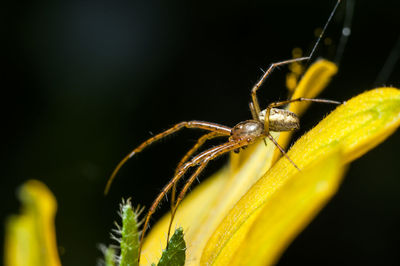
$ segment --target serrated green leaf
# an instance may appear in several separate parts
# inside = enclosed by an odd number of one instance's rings
[[[163,250],[162,256],[158,264],[156,265],[161,266],[180,266],[185,264],[185,260],[186,256],[185,254],[186,248],[186,244],[184,238],[183,230],[181,226],[175,230],[175,232],[169,241],[167,250]]]
[[[120,245],[121,249],[120,260],[120,266],[125,266],[138,265],[138,257],[139,237],[138,226],[137,215],[133,209],[129,200],[125,203],[122,203],[121,213],[122,217],[122,222],[121,241]]]

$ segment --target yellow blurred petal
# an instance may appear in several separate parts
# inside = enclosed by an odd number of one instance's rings
[[[294,91],[297,85],[297,75],[291,72],[286,75],[286,86],[289,91]]]
[[[322,59],[317,61],[309,67],[307,71],[304,75],[291,98],[293,99],[302,97],[309,98],[314,98],[321,93],[321,92],[327,85],[330,81],[333,76],[337,73],[338,69],[334,63],[324,59]],[[297,115],[301,116],[310,104],[309,102],[300,102],[291,104],[289,110],[297,114]]]
[[[34,180],[29,180],[19,189],[19,197],[23,205],[21,214],[13,216],[8,219],[6,227],[5,256],[5,265],[12,266],[17,266],[21,265],[28,266],[45,265],[53,266],[61,265],[58,255],[55,235],[54,218],[57,207],[56,201],[50,190],[41,182]]]
[[[366,92],[352,99],[339,107],[299,140],[287,154],[301,169],[306,169],[320,158],[341,147],[343,153],[342,158],[343,163],[349,162],[371,149],[382,141],[400,125],[400,91],[393,88],[382,88]],[[252,245],[252,249],[263,249],[263,252],[278,254],[283,251],[264,250],[264,246],[260,246],[247,242],[245,238],[252,226],[254,221],[259,217],[261,210],[269,212],[263,208],[267,205],[272,206],[270,202],[274,195],[284,187],[287,183],[298,175],[298,171],[290,164],[286,158],[281,158],[239,201],[224,219],[210,238],[202,254],[201,264],[212,265],[224,265],[235,260],[241,245]],[[324,202],[313,202],[316,206],[320,206]],[[300,229],[304,224],[296,225]],[[264,232],[268,234],[269,227]],[[333,192],[336,188],[329,188]],[[272,243],[267,247],[274,247]],[[310,214],[310,219],[315,214]],[[333,182],[333,186],[338,185]]]
[[[298,58],[303,56],[303,52],[301,48],[297,47],[295,48],[293,48],[292,53],[292,57],[294,58]]]
[[[338,71],[338,67],[334,63],[324,59],[322,59],[317,61],[309,67],[307,71],[299,83],[291,99],[302,98],[300,97],[309,98],[314,98],[319,95],[322,91],[328,84],[332,78]],[[288,110],[293,112],[300,116],[304,113],[309,106],[311,102],[298,102],[290,104]],[[286,148],[292,136],[293,132],[281,132],[279,137],[278,142],[283,148]],[[274,163],[281,157],[281,153],[277,148],[274,153],[273,162]]]
[[[301,63],[297,62],[295,62],[289,65],[289,69],[292,73],[297,75],[297,76],[301,75],[303,71],[303,67]]]

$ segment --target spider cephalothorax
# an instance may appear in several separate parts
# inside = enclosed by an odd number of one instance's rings
[[[254,120],[247,120],[239,123],[233,127],[231,131],[231,135],[229,139],[229,141],[238,141],[245,138],[249,143],[263,135],[264,131],[264,126],[262,122]]]

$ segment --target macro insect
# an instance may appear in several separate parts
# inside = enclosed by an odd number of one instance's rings
[[[269,132],[276,132],[297,130],[300,126],[298,116],[294,113],[287,110],[278,108],[294,102],[312,102],[334,104],[341,104],[341,102],[331,100],[321,99],[300,98],[270,103],[264,110],[261,110],[257,96],[257,92],[267,78],[273,71],[277,67],[301,61],[306,61],[311,59],[315,51],[341,0],[338,0],[333,9],[310,53],[308,56],[272,63],[251,90],[251,100],[249,104],[252,119],[240,122],[233,127],[226,126],[210,122],[193,120],[181,122],[143,142],[120,161],[109,178],[105,190],[105,194],[107,194],[113,181],[121,167],[132,157],[153,143],[184,128],[205,130],[207,133],[198,139],[194,146],[186,153],[177,166],[174,176],[165,186],[153,202],[145,217],[143,231],[141,235],[139,250],[139,255],[142,247],[144,236],[151,217],[166,195],[171,191],[171,217],[167,237],[167,243],[169,238],[172,223],[178,207],[192,184],[210,161],[231,151],[236,152],[259,140],[267,138],[275,145],[291,164],[291,165],[301,172],[300,169],[290,158]],[[226,142],[201,152],[194,156],[195,152],[208,140],[221,137],[228,138]],[[176,185],[190,168],[195,168],[177,196],[176,194]]]

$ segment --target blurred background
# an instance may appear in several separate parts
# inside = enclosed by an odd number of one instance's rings
[[[171,176],[178,161],[199,135],[199,132],[186,131],[157,144],[127,164],[118,175],[107,198],[102,195],[105,184],[113,168],[129,151],[144,140],[179,121],[198,119],[232,126],[237,122],[250,118],[248,107],[250,89],[270,63],[292,58],[292,48],[299,47],[308,53],[315,41],[314,30],[325,23],[336,1],[143,1],[72,1],[10,1],[2,11],[3,49],[2,123],[3,143],[1,151],[1,216],[3,223],[6,216],[18,211],[19,203],[15,195],[16,188],[26,180],[34,178],[45,182],[55,195],[59,206],[56,219],[57,240],[63,265],[93,265],[101,254],[97,247],[98,243],[110,243],[109,232],[118,216],[116,212],[121,198],[131,197],[134,203],[148,206]],[[307,264],[341,265],[360,264],[394,264],[399,262],[400,214],[400,168],[399,159],[400,135],[398,131],[384,143],[352,164],[339,192],[304,232],[294,241],[280,261],[280,265]],[[376,82],[379,73],[400,35],[399,1],[356,1],[351,35],[345,49],[338,74],[320,97],[341,101],[381,85],[400,86],[400,64],[395,65],[389,78]],[[286,99],[285,76],[288,68],[282,68],[272,75],[259,94],[262,107],[272,101]],[[322,44],[314,56],[334,59],[346,9],[343,2],[325,35],[333,41],[330,47]],[[302,121],[302,128],[297,137],[310,129],[331,110],[331,106],[314,105]],[[204,178],[226,163],[226,158],[211,164],[200,179]],[[168,209],[162,208],[156,218]]]

